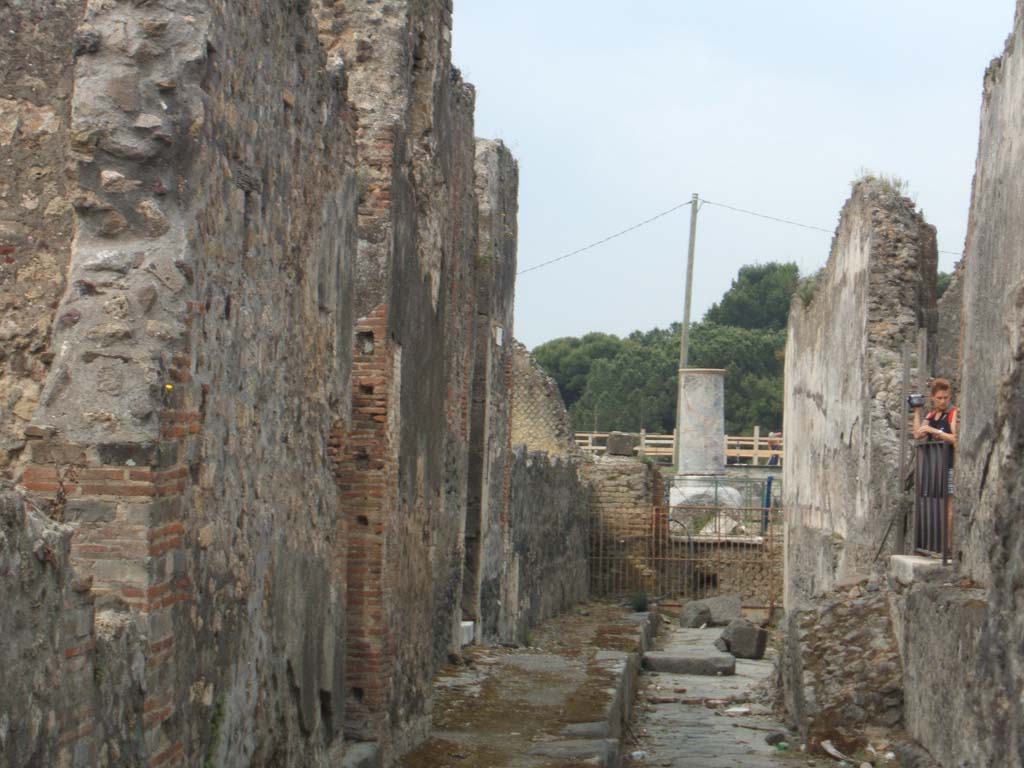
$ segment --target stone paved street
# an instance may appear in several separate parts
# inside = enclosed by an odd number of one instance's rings
[[[735,676],[709,676],[643,671],[639,687],[639,698],[632,726],[633,742],[628,735],[623,747],[625,766],[670,766],[674,768],[762,768],[825,765],[822,761],[809,759],[792,750],[780,751],[766,742],[766,737],[777,732],[788,733],[782,724],[773,719],[768,707],[758,701],[756,688],[764,684],[772,673],[772,660],[768,658],[758,661],[737,659]],[[713,651],[713,641],[721,634],[721,628],[698,630],[663,624],[655,646],[661,653],[685,656]],[[740,706],[750,709],[750,715],[728,715],[726,709]]]

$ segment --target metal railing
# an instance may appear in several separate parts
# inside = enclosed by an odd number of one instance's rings
[[[596,516],[592,530],[590,558],[591,590],[594,595],[609,596],[641,591],[650,595],[692,598],[701,598],[721,594],[738,594],[744,599],[774,606],[781,601],[783,561],[783,536],[782,513],[778,508],[732,508],[705,506],[659,506],[646,509],[628,509]]]
[[[950,473],[952,468],[953,448],[950,444],[940,441],[927,441],[916,445],[915,484],[913,514],[914,548],[917,553],[932,555],[942,555],[944,565],[948,563],[951,553],[951,498],[949,492]]]
[[[778,475],[770,474],[760,477],[731,477],[675,478],[667,484],[665,497],[653,500],[655,504],[597,508],[592,519],[589,558],[591,593],[596,596],[619,597],[645,595],[656,600],[668,610],[678,601],[727,594],[739,596],[745,609],[765,610],[770,617],[782,600],[784,563],[784,521]]]

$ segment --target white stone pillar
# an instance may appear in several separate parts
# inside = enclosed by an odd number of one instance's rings
[[[674,455],[677,476],[710,475],[724,475],[725,438],[724,421],[724,370],[686,368],[679,371],[677,423]]]

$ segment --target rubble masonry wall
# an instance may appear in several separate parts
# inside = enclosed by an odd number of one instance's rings
[[[75,225],[67,283],[57,314],[53,364],[32,422],[25,488],[55,499],[54,514],[77,528],[70,553],[75,566],[92,579],[97,631],[131,619],[140,637],[142,674],[139,733],[122,733],[121,747],[149,765],[209,760],[224,765],[301,761],[318,766],[339,750],[345,695],[345,540],[328,446],[349,420],[356,198],[353,125],[346,103],[344,72],[326,60],[308,4],[267,4],[256,13],[244,3],[179,1],[152,6],[89,2],[75,38],[79,40],[68,147],[76,166]],[[94,738],[83,709],[76,748],[88,765],[119,761]],[[94,664],[105,663],[101,644],[92,651]],[[305,599],[314,584],[320,599]]]
[[[501,627],[501,636],[509,642],[525,642],[527,629],[587,598],[589,594],[589,539],[591,532],[592,510],[590,488],[580,478],[577,461],[528,450],[520,445],[515,451],[512,469],[509,515],[512,534],[512,553],[508,562],[509,576],[508,602],[514,607],[507,624]]]
[[[342,476],[353,546],[350,568],[349,702],[346,727],[359,738],[382,739],[386,757],[400,752],[426,734],[432,674],[456,647],[462,600],[472,387],[476,344],[477,208],[474,175],[476,152],[472,120],[474,93],[451,65],[451,5],[437,0],[375,4],[347,1],[323,4],[321,40],[345,59],[358,124],[359,182],[358,257],[355,277],[356,327],[353,431],[344,449]]]
[[[23,457],[24,431],[35,411],[53,354],[50,339],[56,306],[64,289],[65,273],[70,255],[75,167],[70,155],[71,101],[75,56],[95,44],[91,37],[75,35],[85,5],[84,0],[28,0],[0,6],[0,27],[4,30],[5,44],[0,51],[0,166],[5,169],[0,182],[0,379],[0,476],[8,477]]]

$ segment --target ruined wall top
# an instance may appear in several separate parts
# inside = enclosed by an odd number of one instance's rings
[[[553,456],[578,456],[580,452],[574,441],[568,415],[556,383],[542,370],[524,345],[513,340],[513,389],[512,412],[512,445],[526,445],[529,450],[546,452]]]

